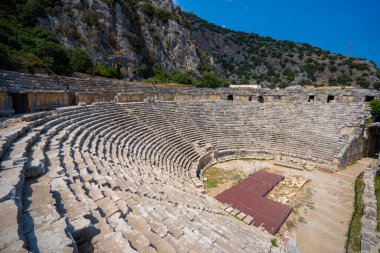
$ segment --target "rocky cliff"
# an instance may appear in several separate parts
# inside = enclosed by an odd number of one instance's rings
[[[39,20],[40,24],[54,31],[60,39],[60,43],[68,47],[83,47],[96,62],[108,65],[119,66],[123,74],[130,77],[138,75],[144,75],[154,65],[162,69],[172,70],[177,69],[196,74],[199,63],[195,45],[191,38],[191,31],[183,23],[187,21],[180,10],[176,8],[170,0],[152,1],[134,1],[118,0],[114,1],[88,0],[62,0],[59,12]]]
[[[291,85],[320,85],[325,84],[345,86],[354,85],[365,87],[380,86],[380,72],[374,63],[362,59],[350,58],[325,51],[307,44],[303,44],[286,41],[280,41],[254,34],[233,31],[216,26],[191,14],[183,12],[169,0],[57,0],[44,15],[40,16],[35,23],[52,31],[61,45],[70,48],[82,48],[89,54],[95,63],[115,67],[127,78],[146,78],[162,71],[178,70],[189,73],[195,77],[199,77],[203,71],[210,71],[233,83],[256,83],[270,87],[285,87]],[[20,2],[25,5],[36,0],[15,0],[11,2]]]

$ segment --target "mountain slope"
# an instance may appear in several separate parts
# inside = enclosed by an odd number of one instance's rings
[[[328,84],[333,85],[360,85],[367,87],[371,84],[379,81],[379,77],[376,77],[377,68],[375,64],[361,59],[345,57],[342,55],[332,53],[307,44],[303,44],[286,41],[275,40],[255,34],[249,34],[225,29],[214,25],[191,14],[186,14],[192,25],[192,35],[198,48],[205,53],[213,56],[215,64],[211,68],[220,75],[234,82],[257,82],[266,86],[284,86],[301,84],[318,85]]]
[[[12,19],[11,23],[20,22],[25,27],[41,26],[54,33],[55,41],[66,48],[83,48],[94,62],[106,66],[112,66],[128,78],[147,78],[163,71],[173,71],[178,70],[189,73],[198,79],[204,71],[210,71],[233,83],[257,83],[269,87],[285,87],[291,85],[358,85],[364,87],[379,86],[380,73],[375,64],[361,59],[349,58],[328,52],[306,44],[275,40],[257,35],[233,31],[216,26],[191,14],[182,12],[179,8],[174,6],[171,0],[56,0],[13,0],[1,4],[2,10],[7,10],[7,14],[2,13],[3,19]],[[38,62],[38,66],[49,66],[47,59],[56,57],[33,51],[27,47],[14,47],[8,35],[10,29],[5,29],[1,21],[0,54],[2,49],[6,48],[8,54],[23,52],[20,57],[24,57],[30,70]],[[33,58],[40,61],[31,61],[30,52]],[[16,32],[12,38],[18,37]]]

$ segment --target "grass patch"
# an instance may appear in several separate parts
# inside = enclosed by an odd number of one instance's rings
[[[239,171],[235,170],[226,170],[215,167],[211,167],[209,168],[203,172],[203,177],[207,178],[207,180],[205,184],[206,191],[211,189],[216,188],[222,185],[228,181],[240,182],[242,180],[243,176]]]
[[[346,252],[359,252],[360,250],[360,244],[361,222],[361,218],[363,214],[362,202],[363,182],[363,174],[360,174],[357,178],[355,184],[355,194],[354,211],[350,225],[348,233],[347,241],[346,246]]]
[[[278,239],[274,238],[270,240],[271,243],[274,247],[278,247],[277,240]]]
[[[380,232],[380,170],[378,170],[376,174],[375,183],[375,191],[377,202],[377,231]]]
[[[292,220],[287,220],[286,223],[287,228],[289,231],[295,228],[296,226],[295,222]]]

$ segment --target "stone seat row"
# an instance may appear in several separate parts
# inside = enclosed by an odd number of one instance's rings
[[[62,108],[49,112],[27,115],[5,124],[0,130],[0,207],[3,211],[0,215],[0,250],[5,252],[25,250],[47,252],[57,249],[68,251],[133,252],[187,252],[191,250],[198,252],[223,251],[250,252],[254,249],[259,252],[277,251],[271,245],[269,235],[228,217],[215,200],[201,194],[192,184],[193,168],[201,155],[194,147],[194,143],[212,144],[216,150],[238,149],[251,150],[263,150],[277,154],[288,152],[296,156],[308,157],[328,164],[341,149],[346,139],[341,133],[341,128],[358,126],[361,121],[361,107],[355,104],[346,108],[325,106],[325,111],[331,109],[337,116],[340,109],[347,118],[333,117],[330,121],[325,119],[323,110],[319,113],[308,106],[304,116],[300,111],[296,116],[298,121],[293,130],[284,132],[281,128],[293,126],[294,121],[285,117],[276,118],[274,111],[263,120],[257,115],[260,105],[234,111],[229,103],[169,103],[128,104],[101,103],[96,105]],[[227,115],[233,115],[233,121],[225,125]],[[318,135],[320,130],[327,135]]]

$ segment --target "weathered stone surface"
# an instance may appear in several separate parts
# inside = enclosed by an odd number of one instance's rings
[[[286,247],[287,253],[300,253],[299,249],[298,248],[295,240],[294,239],[290,239],[288,242]]]
[[[110,234],[105,236],[99,240],[94,244],[95,252],[100,252],[104,253],[108,252],[119,253],[135,253],[136,251],[131,248],[130,245],[127,240],[126,241],[123,237],[121,233],[112,233]]]
[[[36,157],[32,159],[34,160],[29,161],[26,165],[25,174],[26,177],[34,177],[42,175],[45,173],[45,166],[44,157],[40,158]]]
[[[131,213],[126,216],[126,219],[129,225],[140,232],[144,234],[148,233],[151,229],[151,228],[143,218],[135,215]]]
[[[23,189],[23,197],[24,195],[23,204],[24,202],[23,207],[24,211],[31,211],[35,209],[43,208],[50,204],[52,205],[55,204],[55,200],[52,196],[50,189],[50,185],[46,183],[34,183],[32,184],[26,185]]]
[[[72,235],[76,242],[80,242],[84,240],[88,240],[91,239],[93,232],[94,229],[92,224],[90,220],[83,217],[80,217],[76,219],[69,222],[72,227]]]
[[[126,237],[130,243],[131,243],[132,247],[136,249],[139,252],[143,250],[149,246],[150,244],[149,240],[142,234],[138,231],[133,229],[134,230],[129,230],[123,231],[123,235],[125,239]]]
[[[95,201],[100,199],[104,197],[101,191],[102,190],[100,190],[96,188],[91,188],[89,192],[89,196]]]
[[[18,241],[23,240],[23,234],[22,225],[20,217],[20,209],[17,205],[14,200],[8,200],[6,201],[0,202],[0,211],[1,209],[0,216],[0,251],[10,246]]]
[[[75,242],[66,235],[65,231],[67,227],[66,224],[66,220],[67,219],[63,218],[59,220],[35,230],[27,235],[28,240],[30,248],[32,252],[74,252],[76,248]]]
[[[1,252],[4,253],[28,253],[29,251],[24,248],[25,244],[25,242],[20,240],[13,243],[11,245],[4,249],[1,249]]]
[[[23,221],[24,233],[27,234],[32,232],[37,229],[41,228],[54,222],[60,219],[61,218],[53,205],[48,205],[41,208],[35,209],[28,212],[24,212],[23,215]]]
[[[21,197],[21,193],[22,187],[24,183],[25,178],[24,175],[24,171],[22,166],[15,166],[11,169],[5,170],[0,171],[0,201],[5,201],[11,199],[15,199],[19,201]]]

